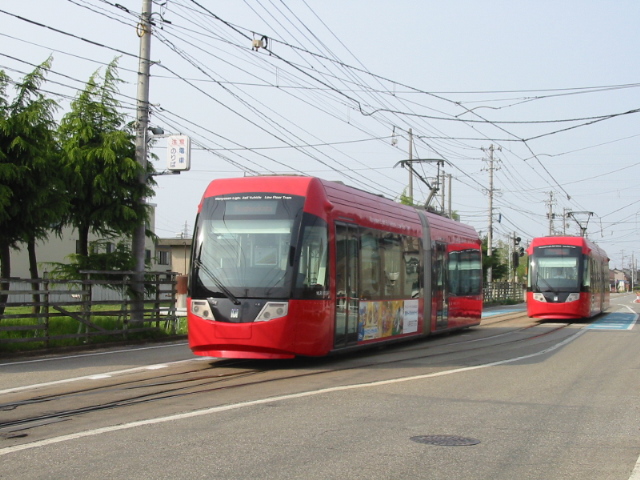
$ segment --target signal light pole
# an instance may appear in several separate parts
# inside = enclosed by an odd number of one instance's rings
[[[512,275],[513,282],[517,281],[517,277],[516,272],[519,265],[519,258],[524,256],[524,247],[519,246],[521,241],[521,237],[517,236],[515,231],[512,238],[512,242],[513,250],[511,256]]]

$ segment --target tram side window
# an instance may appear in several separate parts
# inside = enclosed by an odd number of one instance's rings
[[[413,298],[419,296],[421,286],[420,284],[421,258],[419,240],[413,237],[403,237],[403,253],[404,277],[403,294],[405,298]]]
[[[593,260],[586,256],[583,256],[584,273],[583,274],[583,285],[588,288],[591,284],[591,278],[592,264]]]
[[[411,298],[419,296],[421,263],[420,242],[417,238],[371,229],[362,229],[359,233],[360,246],[359,257],[359,289],[358,296],[364,300],[374,300]]]
[[[482,269],[480,252],[475,250],[467,250],[465,251],[450,252],[449,256],[448,269],[449,289],[451,295],[460,296],[478,295],[481,293],[482,281]]]
[[[403,260],[402,253],[402,245],[401,236],[389,233],[382,236],[379,243],[382,252],[382,256],[384,263],[383,267],[384,295],[386,297],[396,298],[402,296],[404,277],[402,269]]]
[[[360,239],[360,283],[359,296],[363,299],[380,299],[382,295],[381,286],[381,265],[380,252],[378,246],[379,231],[366,229],[361,232]]]
[[[299,262],[294,297],[296,298],[319,299],[326,298],[329,289],[328,284],[328,243],[326,223],[321,220],[316,218],[314,223],[305,225],[303,230]]]

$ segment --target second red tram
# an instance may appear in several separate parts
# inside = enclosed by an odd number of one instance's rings
[[[334,182],[303,176],[255,177],[213,180],[206,190],[199,208],[194,237],[187,304],[189,346],[195,354],[214,357],[270,359],[325,355],[479,324],[482,310],[482,275],[480,241],[474,229],[461,223]]]
[[[535,237],[527,250],[529,258],[527,294],[527,311],[529,317],[545,319],[570,319],[589,318],[605,311],[609,306],[609,259],[604,250],[586,238],[569,236],[559,237]]]

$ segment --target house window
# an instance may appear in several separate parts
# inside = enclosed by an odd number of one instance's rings
[[[158,264],[161,265],[170,265],[169,256],[169,252],[160,250],[159,252],[158,250]]]

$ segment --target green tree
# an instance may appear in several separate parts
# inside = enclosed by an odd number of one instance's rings
[[[406,192],[408,190],[405,188],[401,194],[400,197],[400,203],[404,205],[413,206],[414,206],[413,201],[413,199],[409,196],[408,196]]]
[[[93,233],[103,238],[111,238],[117,236],[130,236],[136,225],[148,218],[146,207],[138,200],[153,193],[148,183],[143,185],[139,181],[139,172],[141,167],[135,158],[135,140],[133,129],[126,122],[119,103],[116,98],[118,85],[121,81],[117,75],[117,58],[107,66],[103,78],[96,72],[91,76],[85,87],[71,104],[71,109],[62,119],[59,130],[70,208],[64,224],[73,226],[78,232],[79,248],[78,253],[85,257],[89,255],[89,234]]]
[[[400,195],[400,199],[399,199],[401,204],[411,206],[415,206],[411,198],[406,193],[407,190],[406,187]],[[452,210],[451,217],[453,220],[460,221],[460,216],[457,212],[453,211]],[[435,210],[436,209],[430,208],[428,210],[434,213],[440,213]]]
[[[0,226],[3,226],[10,218],[7,211],[10,205],[13,192],[11,188],[8,184],[9,180],[17,176],[17,167],[12,163],[8,161],[8,153],[10,142],[10,137],[4,133],[7,129],[7,125],[9,113],[6,89],[9,82],[9,78],[4,71],[0,70]],[[10,275],[10,265],[9,261],[10,249],[10,245],[0,244],[0,278],[8,278]],[[7,285],[3,283],[0,287],[0,290],[5,290]],[[0,302],[5,302],[7,297],[0,297]]]
[[[488,238],[485,236],[482,240],[482,255],[483,278],[486,279],[489,268],[492,270],[492,281],[507,278],[508,272],[508,264],[505,264],[500,253],[500,249],[496,247],[492,247],[492,256],[487,256],[488,246]]]
[[[50,232],[50,226],[60,220],[66,206],[58,175],[60,170],[55,138],[56,123],[53,116],[58,106],[55,101],[45,97],[39,89],[53,61],[51,57],[16,84],[17,94],[11,103],[4,102],[3,114],[0,118],[0,235],[0,260],[2,264],[2,278],[10,277],[10,250],[24,242],[27,246],[31,279],[38,279],[38,273],[35,244],[38,239],[46,238]]]

